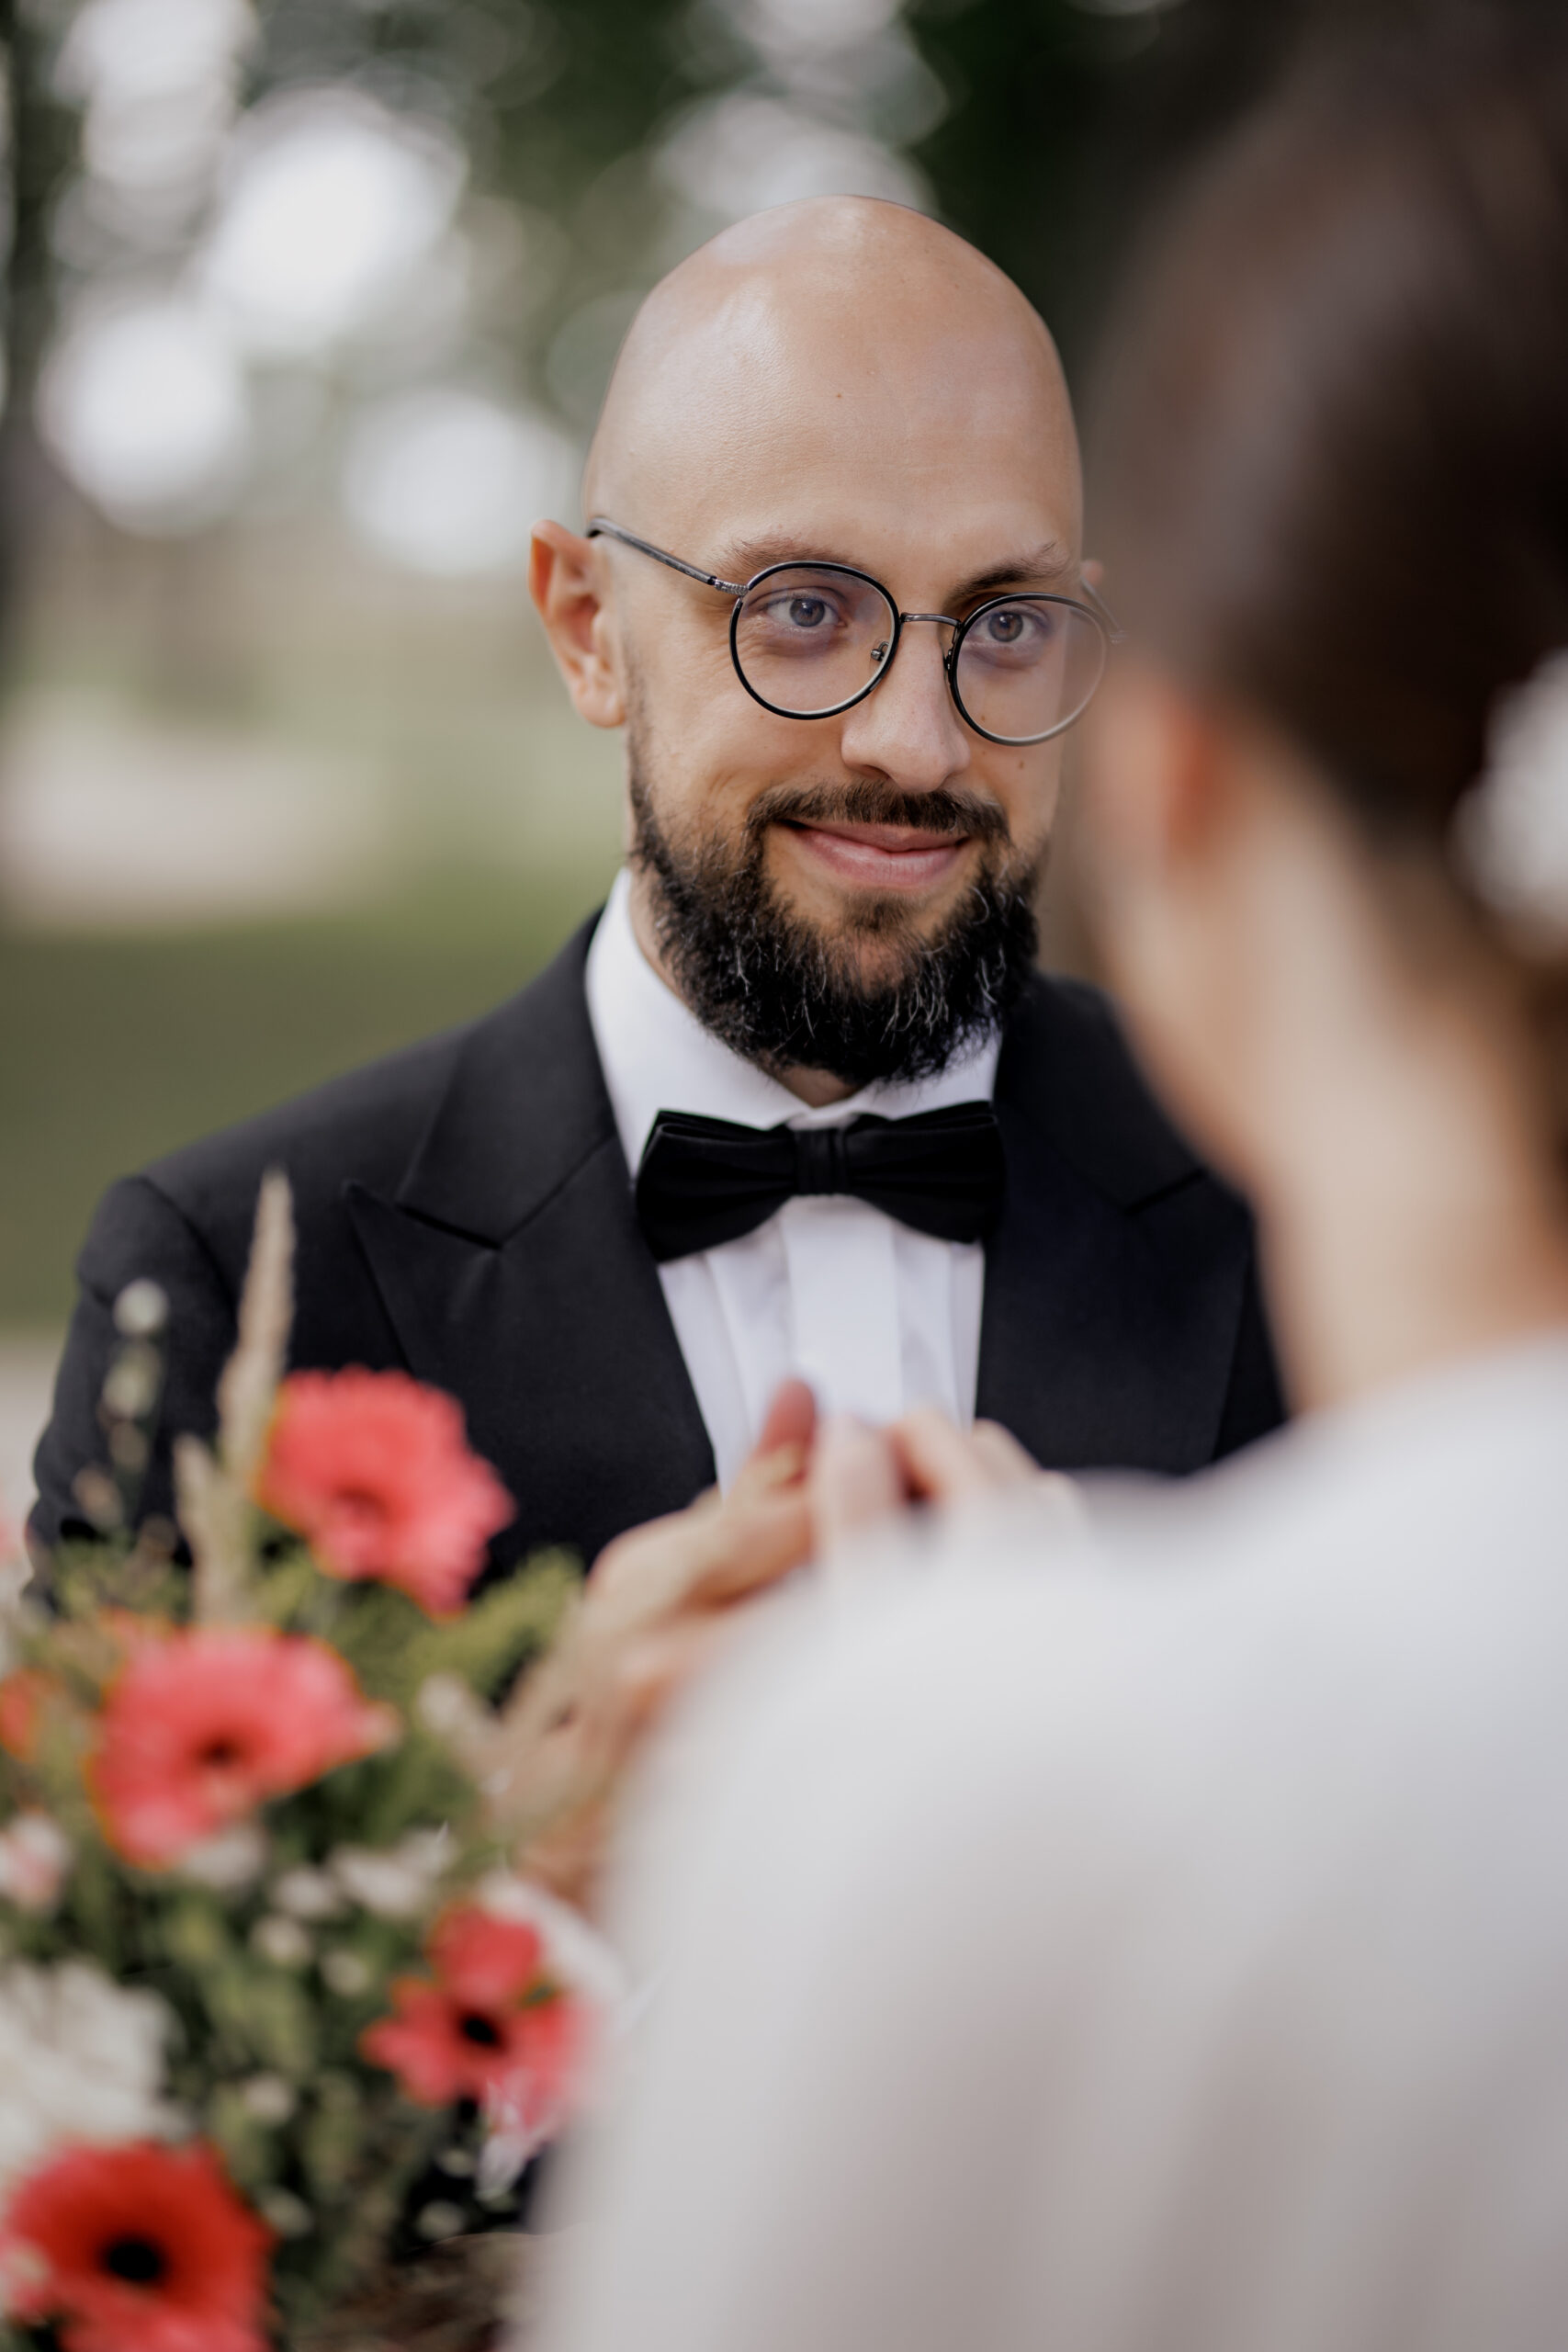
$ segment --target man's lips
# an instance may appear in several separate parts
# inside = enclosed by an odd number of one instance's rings
[[[884,889],[920,890],[945,876],[967,847],[970,836],[964,833],[937,832],[895,824],[793,821],[786,828],[809,857],[825,866],[840,880]]]

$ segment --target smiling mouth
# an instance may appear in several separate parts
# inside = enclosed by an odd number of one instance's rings
[[[884,889],[918,891],[946,876],[959,862],[974,837],[963,831],[935,831],[894,823],[785,820],[781,827],[797,841],[807,856],[844,882]]]

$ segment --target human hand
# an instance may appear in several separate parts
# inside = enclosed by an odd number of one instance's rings
[[[584,1615],[604,1634],[658,1623],[690,1610],[718,1611],[770,1584],[808,1556],[811,1532],[805,1476],[817,1423],[813,1394],[802,1381],[783,1383],[771,1405],[757,1443],[726,1497],[711,1489],[689,1508],[629,1531],[608,1545],[596,1561],[584,1591]]]
[[[878,1521],[919,1503],[948,1508],[984,1495],[1025,1488],[1050,1495],[1077,1514],[1077,1491],[1069,1478],[1042,1469],[1001,1425],[982,1419],[964,1431],[936,1408],[922,1406],[883,1430],[845,1417],[836,1417],[823,1425],[813,1454],[807,1487],[818,1547],[825,1552]]]
[[[805,1478],[817,1419],[810,1391],[801,1382],[787,1382],[773,1399],[757,1446],[726,1497],[711,1491],[688,1509],[635,1529],[613,1542],[595,1563],[570,1627],[502,1717],[489,1778],[506,1825],[518,1836],[518,1867],[580,1907],[591,1908],[613,1829],[616,1800],[626,1773],[679,1693],[703,1670],[729,1632],[738,1608],[807,1559],[814,1541]]]

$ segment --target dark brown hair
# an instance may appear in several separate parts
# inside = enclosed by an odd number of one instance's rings
[[[1192,680],[1243,697],[1305,748],[1369,826],[1443,844],[1456,803],[1482,768],[1489,713],[1500,691],[1568,640],[1568,27],[1504,16],[1495,7],[1463,25],[1319,59],[1205,171],[1147,256],[1103,373],[1100,455],[1113,582],[1132,624]]]

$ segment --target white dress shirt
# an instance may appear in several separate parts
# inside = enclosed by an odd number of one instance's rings
[[[881,1424],[919,1403],[934,1402],[965,1426],[974,1416],[984,1273],[983,1245],[949,1243],[917,1232],[850,1196],[795,1197],[750,1235],[660,1267],[664,1294],[713,1449],[720,1485],[728,1487],[757,1437],[768,1403],[782,1379],[795,1374],[809,1384],[822,1411],[847,1411]],[[637,944],[629,915],[629,875],[620,874],[590,949],[585,978],[590,1017],[628,1169],[635,1173],[657,1114],[666,1109],[756,1126],[835,1127],[868,1112],[897,1118],[991,1097],[999,1046],[994,1036],[925,1081],[872,1084],[846,1100],[815,1110],[710,1034],[651,967]]]

